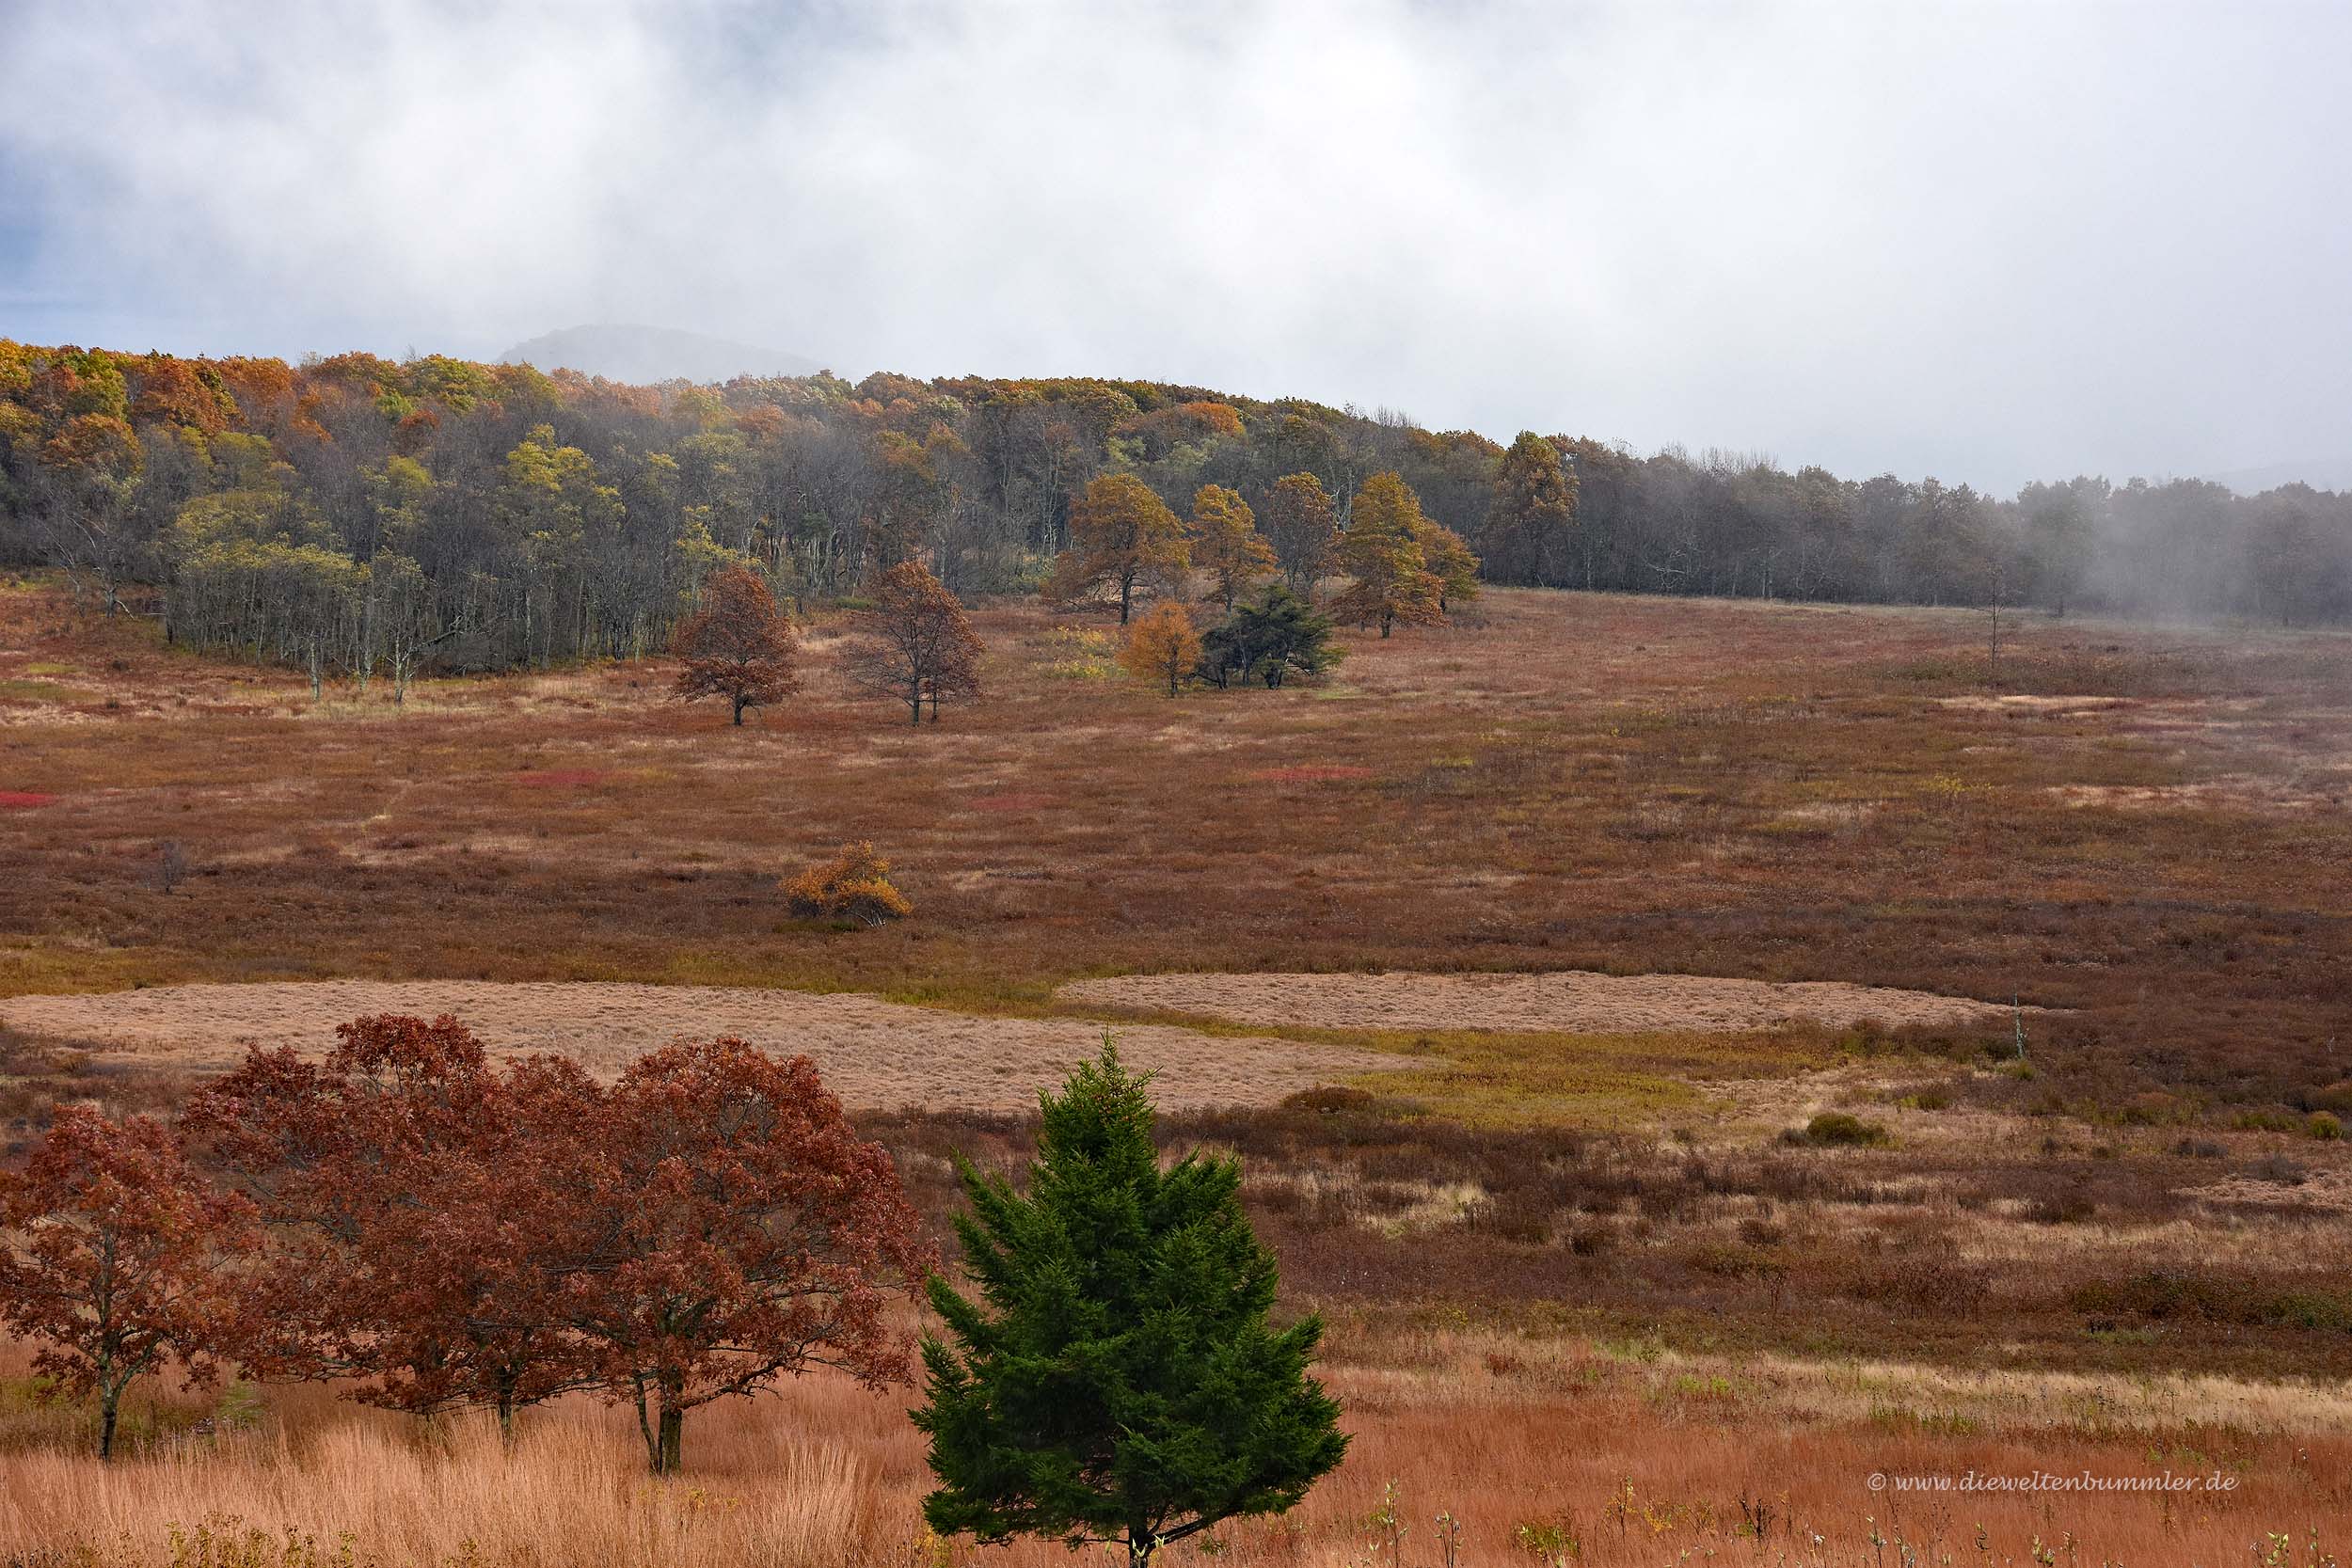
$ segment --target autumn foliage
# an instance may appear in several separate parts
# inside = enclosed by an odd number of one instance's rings
[[[790,911],[803,918],[840,919],[873,927],[913,913],[912,904],[887,880],[889,863],[878,855],[869,842],[846,843],[831,861],[806,868],[787,881],[785,890]]]
[[[0,1183],[0,1221],[18,1239],[0,1249],[0,1323],[44,1342],[38,1367],[67,1391],[98,1394],[108,1449],[122,1388],[171,1357],[200,1378],[221,1358],[267,1379],[341,1379],[357,1399],[410,1412],[487,1407],[511,1439],[517,1411],[572,1388],[634,1406],[653,1469],[677,1469],[687,1413],[818,1365],[838,1368],[873,1386],[905,1377],[911,1349],[886,1311],[890,1298],[926,1277],[935,1261],[886,1153],[858,1136],[805,1056],[778,1061],[738,1038],[673,1042],[603,1085],[565,1059],[533,1054],[498,1065],[456,1019],[379,1016],[345,1024],[325,1062],[261,1049],[188,1107],[187,1144],[224,1179],[219,1188],[199,1177],[172,1131],[143,1117],[117,1125],[81,1107],[62,1113],[24,1174]]]
[[[54,1395],[95,1396],[101,1415],[100,1453],[111,1457],[122,1393],[134,1379],[176,1360],[192,1383],[213,1375],[216,1349],[236,1338],[244,1320],[225,1267],[249,1244],[251,1211],[245,1199],[215,1192],[188,1166],[170,1130],[146,1116],[115,1122],[88,1105],[62,1110],[21,1174],[0,1174],[0,1326],[42,1343],[33,1366]]]
[[[1258,512],[1261,525],[1289,585],[1297,593],[1308,594],[1329,568],[1339,537],[1333,499],[1315,474],[1293,472],[1275,481]]]
[[[1430,624],[1441,620],[1445,583],[1430,568],[1422,539],[1429,525],[1412,490],[1395,473],[1379,473],[1367,480],[1356,497],[1337,551],[1337,564],[1353,580],[1331,606],[1336,619],[1377,625],[1383,639],[1390,636],[1395,623]]]
[[[1508,581],[1541,580],[1552,564],[1575,522],[1578,487],[1576,477],[1565,468],[1556,446],[1532,432],[1522,431],[1499,464],[1482,538],[1501,577]]]
[[[1498,582],[1687,594],[1983,604],[1991,597],[2301,623],[2352,618],[2352,498],[2289,487],[2249,497],[2200,479],[2119,485],[2087,476],[2028,486],[2006,501],[1960,486],[1634,451],[1584,437],[1522,432],[1507,450],[1472,431],[1436,432],[1292,398],[1268,401],[1126,378],[743,377],[726,386],[631,386],[522,365],[345,353],[300,364],[22,344],[0,338],[0,557],[61,572],[79,604],[119,610],[132,585],[154,588],[174,642],[367,680],[377,665],[442,661],[466,669],[537,667],[579,657],[639,657],[666,645],[692,605],[680,591],[726,562],[750,560],[814,602],[853,594],[892,565],[919,558],[965,596],[1032,587],[1038,551],[1059,550],[1052,587],[1063,603],[1133,599],[1212,562],[1209,530],[1193,548],[1176,515],[1209,479],[1250,506],[1293,590],[1306,595],[1331,568],[1337,519],[1363,474],[1396,473]],[[1468,596],[1444,538],[1422,546],[1450,604]],[[2119,550],[2187,562],[2168,573],[2093,570]]]
[[[608,1089],[592,1085],[575,1096],[585,1120],[550,1180],[547,1202],[569,1215],[555,1318],[609,1396],[632,1400],[654,1470],[677,1470],[684,1416],[719,1399],[754,1394],[781,1376],[828,1365],[876,1387],[906,1377],[911,1348],[884,1314],[892,1289],[928,1276],[935,1262],[885,1151],[858,1136],[805,1056],[779,1062],[738,1038],[676,1042],[639,1059]]]
[[[1139,681],[1165,683],[1169,696],[1175,696],[1184,681],[1190,679],[1202,656],[1202,641],[1186,608],[1171,602],[1160,604],[1133,624],[1120,655],[1121,666]]]
[[[419,1413],[468,1406],[492,1409],[510,1435],[517,1410],[592,1381],[552,1315],[547,1293],[552,1218],[541,1212],[559,1140],[532,1136],[590,1088],[573,1067],[548,1059],[494,1070],[482,1045],[455,1020],[380,1015],[339,1026],[338,1044],[323,1063],[307,1062],[291,1049],[259,1052],[192,1102],[185,1123],[207,1155],[252,1196],[272,1235],[264,1259],[246,1283],[250,1325],[242,1357],[259,1375],[280,1379],[343,1378],[362,1402]]]
[[[1128,624],[1136,592],[1144,586],[1175,587],[1192,561],[1184,525],[1151,488],[1133,474],[1113,473],[1089,481],[1070,509],[1071,547],[1057,558],[1043,593],[1049,601],[1071,605],[1106,591],[1116,592],[1121,625]]]
[[[675,686],[678,695],[689,700],[716,694],[731,701],[734,723],[741,725],[746,708],[780,702],[798,689],[796,635],[790,622],[776,604],[765,580],[750,566],[734,565],[714,574],[705,586],[702,608],[677,629],[671,648],[684,662]]]
[[[942,697],[971,698],[980,694],[979,657],[984,649],[959,600],[920,562],[909,561],[882,574],[871,607],[857,613],[857,632],[843,653],[843,668],[854,685],[907,702],[911,722],[920,724],[926,700],[936,723]]]
[[[1238,493],[1219,484],[1203,485],[1195,495],[1192,521],[1191,564],[1211,574],[1214,595],[1229,613],[1238,596],[1254,580],[1276,569],[1279,562],[1274,549],[1258,531],[1253,510]]]

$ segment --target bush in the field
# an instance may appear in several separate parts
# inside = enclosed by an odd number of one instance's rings
[[[912,914],[913,905],[886,879],[889,866],[867,841],[845,844],[832,861],[807,868],[787,881],[785,889],[791,912],[801,917],[845,920],[871,927]]]

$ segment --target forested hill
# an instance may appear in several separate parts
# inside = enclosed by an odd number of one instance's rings
[[[1580,436],[1523,437],[1513,446],[1321,405],[1135,381],[793,377],[646,387],[437,356],[193,359],[0,342],[0,557],[60,568],[93,594],[127,582],[162,583],[176,636],[286,658],[377,637],[435,644],[452,663],[477,667],[658,647],[713,564],[748,557],[787,594],[844,596],[897,560],[920,555],[962,595],[1034,589],[1067,539],[1072,496],[1105,471],[1135,474],[1182,515],[1202,484],[1227,485],[1261,510],[1281,477],[1309,473],[1329,493],[1341,521],[1367,477],[1395,471],[1433,519],[1468,538],[1490,580],[1652,593],[1944,603],[2076,605],[2297,623],[2352,618],[2352,499],[2295,486],[2244,499],[2213,483],[2068,480],[2000,500],[1931,480],[1852,479],[1743,459],[1636,454]]]

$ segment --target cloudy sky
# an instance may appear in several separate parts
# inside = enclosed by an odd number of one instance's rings
[[[2352,451],[2352,4],[1625,4],[862,3],[455,4],[0,0],[0,337],[208,353],[441,350],[484,356],[552,327],[595,321],[655,322],[810,354],[848,372],[1115,373],[1403,409],[1428,426],[1553,430],[2010,487],[2035,475],[2198,473]]]

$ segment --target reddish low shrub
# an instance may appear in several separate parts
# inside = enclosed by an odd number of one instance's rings
[[[1060,797],[1041,792],[1009,792],[971,798],[966,803],[969,809],[985,812],[1010,814],[1027,814],[1050,810],[1060,803]]]
[[[1375,769],[1365,767],[1336,765],[1301,765],[1259,769],[1247,774],[1247,778],[1254,782],[1296,783],[1338,782],[1369,779],[1375,776]]]

